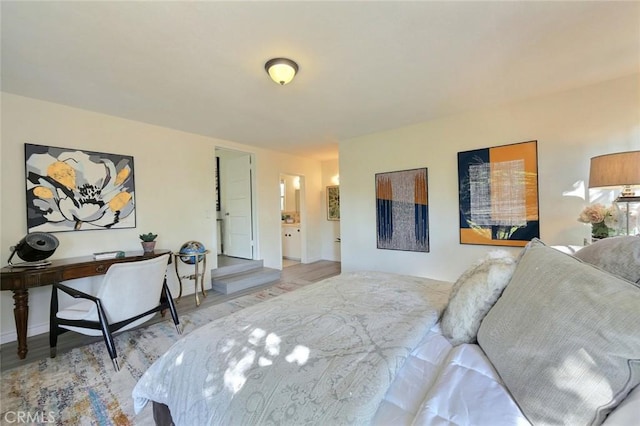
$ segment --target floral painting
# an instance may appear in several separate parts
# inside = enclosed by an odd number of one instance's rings
[[[27,218],[28,232],[54,232],[105,229],[128,228],[135,228],[135,200],[134,165],[132,156],[104,153],[31,144],[25,144]]]

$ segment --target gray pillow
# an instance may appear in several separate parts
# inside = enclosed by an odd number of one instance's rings
[[[640,283],[640,237],[636,236],[620,236],[605,238],[583,248],[574,254],[575,257],[583,261],[594,265],[606,271],[622,277],[628,280],[636,283]]]
[[[509,284],[501,297],[483,320],[478,333],[478,342],[500,375],[524,414],[533,424],[584,425],[599,424],[640,381],[640,289],[633,284],[542,244],[536,243],[529,247],[523,255]]]
[[[483,318],[499,297],[511,278],[516,266],[516,259],[503,250],[496,250],[488,254],[484,259],[468,268],[458,279],[454,285],[447,306],[442,315],[441,324],[443,335],[447,337],[454,346],[463,343],[475,343],[478,329]]]

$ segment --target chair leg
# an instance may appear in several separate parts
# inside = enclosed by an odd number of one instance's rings
[[[178,316],[176,308],[170,292],[165,280],[163,287],[163,291],[168,303],[170,312],[175,326],[178,334],[181,335],[182,333],[182,328],[180,325]]]
[[[96,302],[99,320],[101,329],[108,352],[116,370],[119,371],[119,365],[117,359],[117,353],[114,341],[110,331],[109,324],[107,320],[106,315],[102,307],[100,300],[97,300]]]
[[[50,305],[50,330],[49,334],[50,350],[50,357],[55,358],[57,354],[57,346],[58,330],[57,321],[58,303],[57,288],[54,286],[52,286],[52,291]]]

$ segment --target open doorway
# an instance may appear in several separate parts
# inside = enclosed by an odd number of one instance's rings
[[[304,180],[302,176],[285,174],[280,174],[280,198],[281,226],[282,262],[283,268],[295,265],[301,263],[303,258],[303,224],[301,220],[301,216],[302,209],[301,204]]]
[[[217,168],[216,173],[216,195],[218,255],[226,256],[244,259],[253,259],[256,255],[254,236],[255,219],[254,184],[253,156],[249,153],[216,147],[215,151]]]

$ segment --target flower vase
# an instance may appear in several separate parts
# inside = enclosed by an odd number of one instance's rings
[[[143,252],[146,253],[153,253],[155,248],[156,242],[157,241],[152,241],[148,242],[142,241],[144,242],[141,242],[143,248]]]
[[[606,225],[603,220],[602,222],[594,223],[592,225],[592,240],[595,241],[605,238],[609,237],[609,229],[607,225]]]

